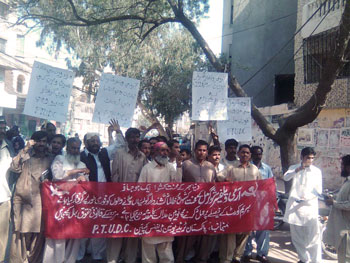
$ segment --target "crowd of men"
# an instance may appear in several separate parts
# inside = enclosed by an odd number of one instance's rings
[[[239,145],[236,140],[230,139],[225,142],[226,157],[221,158],[220,143],[216,134],[212,133],[213,145],[209,146],[206,141],[198,140],[193,150],[181,149],[179,142],[161,136],[140,140],[140,131],[135,128],[128,128],[124,137],[117,122],[112,119],[108,128],[109,146],[103,147],[98,133],[88,133],[83,137],[84,148],[81,152],[82,143],[77,136],[67,139],[62,135],[56,133],[56,127],[51,123],[44,124],[39,131],[34,132],[27,144],[19,142],[19,132],[7,133],[5,117],[0,118],[0,262],[4,262],[6,255],[10,263],[39,262],[67,263],[82,260],[88,251],[95,262],[117,263],[122,260],[126,263],[136,263],[140,254],[143,263],[168,262],[182,263],[186,261],[199,262],[208,262],[213,254],[218,254],[220,263],[241,262],[249,262],[252,258],[252,239],[257,243],[257,260],[263,263],[269,262],[267,257],[269,248],[269,230],[219,235],[185,236],[173,237],[113,238],[100,238],[60,240],[45,238],[42,216],[40,185],[45,180],[59,181],[130,182],[226,182],[261,180],[273,177],[271,168],[262,161],[263,150],[260,146]],[[293,180],[285,220],[290,223],[292,240],[301,262],[321,262],[320,235],[317,223],[318,207],[317,199],[322,193],[322,175],[320,170],[312,165],[315,155],[313,148],[305,148],[301,153],[301,162],[289,168],[285,175],[285,180]],[[342,164],[342,175],[347,178],[336,200],[329,198],[327,202],[333,207],[330,219],[338,225],[326,229],[330,241],[338,250],[340,262],[349,262],[349,233],[343,230],[350,230],[350,185],[348,180],[350,173],[350,156],[344,156]],[[116,135],[113,140],[113,131]]]

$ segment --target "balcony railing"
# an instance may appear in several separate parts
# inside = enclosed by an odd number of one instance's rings
[[[303,7],[302,22],[303,26],[306,22],[306,24],[301,32],[302,38],[307,38],[312,35],[316,35],[320,33],[336,27],[338,26],[341,18],[342,12],[343,12],[346,0],[315,0],[310,2]],[[310,21],[307,20],[312,17]]]

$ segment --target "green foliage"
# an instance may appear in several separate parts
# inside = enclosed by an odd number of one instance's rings
[[[139,100],[143,103],[153,116],[163,118],[167,124],[171,125],[182,113],[190,109],[190,100],[192,72],[203,67],[203,58],[201,50],[189,33],[180,26],[167,23],[176,21],[178,13],[174,10],[181,10],[186,16],[198,21],[209,9],[208,0],[195,1],[187,0],[183,1],[159,0],[110,0],[106,1],[94,0],[15,0],[22,20],[32,19],[40,24],[43,28],[38,45],[44,46],[49,44],[49,49],[56,52],[63,46],[75,56],[66,63],[75,69],[78,74],[84,77],[85,90],[93,94],[98,90],[98,82],[100,74],[106,67],[110,67],[116,74],[141,79],[141,86]],[[77,58],[81,61],[80,65],[72,66]]]

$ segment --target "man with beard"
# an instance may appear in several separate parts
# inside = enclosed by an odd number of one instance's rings
[[[218,174],[218,181],[234,182],[239,181],[249,181],[262,179],[260,173],[258,169],[254,164],[250,163],[251,155],[250,145],[245,144],[240,146],[238,152],[239,160],[237,160],[233,163],[225,168],[223,171]],[[220,244],[219,253],[220,263],[240,262],[240,258],[242,257],[250,232],[245,233],[234,233],[224,234],[220,236]]]
[[[7,262],[7,258],[5,261],[5,253],[8,240],[9,224],[10,220],[11,202],[11,191],[8,184],[10,173],[10,165],[12,161],[12,157],[14,156],[14,151],[10,142],[5,139],[6,133],[6,122],[4,117],[0,115],[0,227],[0,262]]]
[[[286,207],[286,211],[284,217],[284,221],[289,223],[292,242],[296,250],[300,260],[300,262],[322,262],[321,255],[321,235],[318,220],[318,198],[322,193],[322,174],[320,169],[312,165],[316,154],[313,148],[307,147],[301,150],[301,162],[297,164],[290,166],[288,170],[284,175],[284,180],[286,181],[293,180],[292,185]]]
[[[129,128],[125,134],[125,138],[128,145],[124,148],[118,149],[112,165],[112,182],[137,182],[139,178],[142,168],[147,162],[146,156],[138,150],[138,144],[140,140],[140,131],[135,128]],[[125,247],[125,257],[124,261],[127,263],[135,263],[137,255],[138,247],[138,238],[110,238],[107,241],[107,263],[116,263],[118,262],[122,246],[123,240],[124,239],[126,244]]]
[[[111,121],[111,124],[108,129],[108,132],[111,133],[115,131],[117,135],[115,143],[105,148],[101,148],[102,144],[98,133],[87,133],[84,138],[85,149],[81,152],[80,157],[81,160],[86,166],[89,170],[89,181],[100,182],[111,182],[111,175],[110,162],[114,157],[116,152],[119,148],[125,144],[120,128],[117,121]],[[97,261],[97,260],[101,260],[105,257],[106,243],[106,238],[91,238],[90,241],[92,258]],[[85,256],[86,246],[88,239],[82,239],[80,249],[77,260],[81,260]]]
[[[166,143],[162,142],[158,142],[155,146],[155,156],[152,162],[147,164],[143,167],[138,182],[181,182],[181,161],[177,161],[177,171],[168,161],[169,148]],[[175,237],[169,236],[163,237],[142,237],[142,262],[153,263],[158,263],[157,254],[160,262],[174,262],[174,257],[172,249],[172,243]]]
[[[331,205],[332,207],[328,220],[326,229],[323,238],[324,242],[337,248],[338,262],[341,263],[350,262],[350,155],[342,156],[341,171],[341,176],[346,179],[337,194],[335,200],[331,197],[325,200],[327,205]]]
[[[51,152],[54,156],[58,155],[62,155],[63,153],[62,151],[66,143],[66,139],[64,135],[60,134],[55,134],[52,139],[50,144],[51,150]]]
[[[47,137],[47,133],[42,131],[38,131],[32,134],[31,139],[24,149],[20,151],[18,155],[14,157],[11,166],[12,171],[20,174],[16,186],[13,201],[14,225],[14,230],[10,255],[10,263],[16,263],[30,262],[37,263],[42,261],[43,247],[45,239],[43,229],[42,220],[42,208],[40,190],[40,185],[51,164],[53,157],[48,153]]]
[[[216,178],[216,173],[214,165],[206,160],[208,152],[208,143],[200,139],[195,146],[195,156],[191,159],[183,162],[182,167],[182,182],[215,182]],[[210,256],[213,240],[213,236],[204,235],[202,236],[181,236],[177,238],[177,243],[176,262],[181,263],[188,259],[190,253],[193,253],[193,249],[195,250],[194,255],[194,262],[207,262]]]
[[[53,181],[86,181],[89,171],[84,163],[80,161],[80,151],[81,141],[74,137],[67,140],[67,151],[66,155],[57,155],[54,160],[51,166],[53,177]],[[46,238],[44,253],[44,258],[43,262],[58,263],[75,263],[79,251],[80,243],[80,239],[71,239],[67,240],[61,239],[59,240]]]

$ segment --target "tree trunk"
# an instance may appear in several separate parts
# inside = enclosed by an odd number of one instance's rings
[[[287,131],[282,131],[281,134],[280,134],[282,138],[279,144],[280,148],[281,163],[282,167],[282,172],[283,174],[288,170],[289,166],[290,166],[298,162],[297,141],[296,131],[289,132]],[[289,193],[290,190],[292,185],[293,180],[289,180],[291,181],[284,181],[285,193]]]

